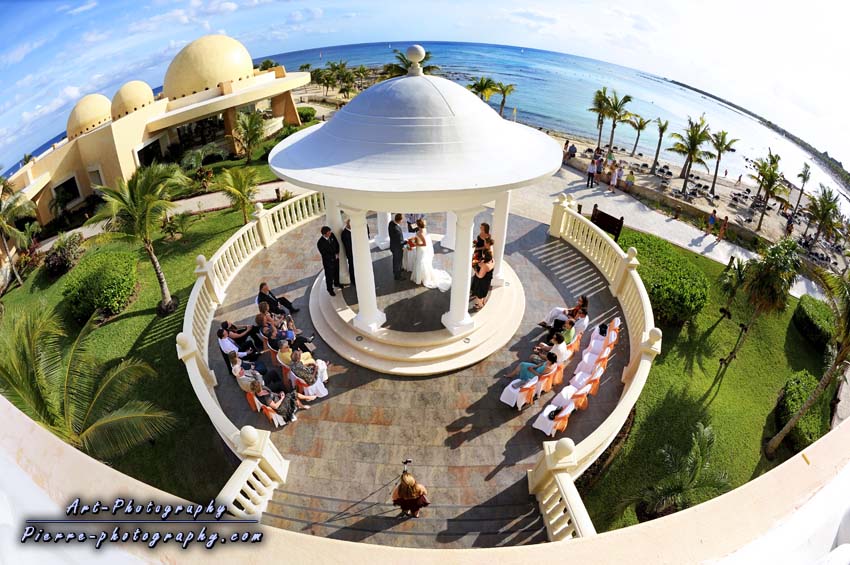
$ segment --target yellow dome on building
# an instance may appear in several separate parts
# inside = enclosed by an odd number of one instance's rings
[[[247,49],[238,41],[230,37],[222,35],[206,35],[188,44],[174,57],[166,72],[163,87],[163,95],[173,100],[217,87],[223,82],[245,80],[253,77],[253,62]]]
[[[94,129],[110,120],[111,110],[111,102],[107,97],[101,94],[89,94],[80,99],[72,110],[67,121],[66,132],[69,140],[77,137]]]
[[[113,121],[118,119],[152,103],[154,100],[154,95],[152,89],[147,83],[138,80],[134,80],[124,84],[116,93],[112,99],[111,108],[111,115]]]

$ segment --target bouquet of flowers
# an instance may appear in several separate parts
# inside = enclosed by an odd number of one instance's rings
[[[415,245],[414,240],[415,242],[415,238],[411,238],[407,240],[406,241],[406,247],[408,251],[412,251],[414,249]]]

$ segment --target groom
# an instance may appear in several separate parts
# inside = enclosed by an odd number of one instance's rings
[[[396,280],[402,280],[401,272],[403,255],[404,237],[401,225],[403,218],[403,214],[396,213],[393,220],[388,224],[388,228],[390,241],[390,248],[392,255],[392,263],[394,278]]]

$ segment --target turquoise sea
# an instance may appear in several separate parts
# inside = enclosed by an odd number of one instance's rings
[[[736,152],[723,155],[720,176],[726,168],[730,179],[748,173],[744,156],[752,159],[768,155],[768,148],[782,156],[781,169],[787,178],[798,185],[797,175],[806,161],[812,168],[812,177],[806,188],[814,191],[821,182],[838,190],[839,185],[807,152],[779,134],[761,125],[756,119],[718,101],[654,75],[609,63],[562,53],[510,46],[453,42],[393,41],[394,42],[335,46],[257,57],[257,61],[270,57],[292,71],[308,62],[314,68],[324,66],[327,61],[346,60],[349,66],[377,67],[393,61],[393,47],[404,51],[410,44],[419,43],[432,53],[431,63],[441,66],[440,74],[464,84],[473,76],[487,75],[498,81],[516,84],[516,90],[507,100],[506,118],[516,106],[518,121],[595,140],[597,136],[595,115],[587,111],[595,91],[603,86],[634,97],[628,109],[648,119],[659,117],[670,121],[669,133],[683,129],[688,116],[696,117],[704,113],[713,131],[727,130],[733,138],[739,138]],[[641,135],[638,151],[653,156],[658,140],[657,128],[651,124]],[[628,124],[618,124],[614,144],[631,150],[637,134]],[[683,162],[678,155],[662,150],[662,158],[675,163]],[[607,143],[611,123],[606,121],[602,144]],[[494,94],[489,103],[497,109],[501,98]],[[765,116],[782,125],[781,116]],[[850,211],[850,199],[845,203],[845,212]]]

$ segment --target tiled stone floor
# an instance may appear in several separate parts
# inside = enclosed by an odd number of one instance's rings
[[[455,535],[465,517],[480,507],[529,504],[525,475],[540,452],[545,437],[530,425],[555,392],[550,392],[520,413],[498,401],[507,380],[503,376],[528,355],[539,331],[536,324],[553,305],[573,304],[580,293],[590,296],[591,325],[608,320],[621,312],[598,271],[568,244],[547,236],[546,225],[511,215],[506,257],[523,282],[527,301],[526,313],[511,345],[469,368],[440,376],[415,378],[382,375],[345,362],[316,337],[317,356],[337,364],[328,385],[331,395],[314,403],[312,410],[300,412],[298,421],[272,433],[275,444],[291,463],[286,491],[373,504],[387,503],[404,458],[413,458],[412,472],[429,488],[433,505],[428,510],[439,522],[432,535],[388,536],[381,533],[410,527],[372,526],[369,517],[363,518],[366,528],[344,521],[332,525],[322,524],[302,505],[290,504],[287,516],[296,522],[282,521],[279,525],[343,539],[435,547],[478,546],[504,543],[505,536],[481,531],[476,535]],[[321,267],[315,244],[322,221],[317,220],[296,230],[250,261],[227,290],[226,302],[217,313],[214,327],[223,319],[248,322],[255,312],[254,299],[259,280],[268,280],[276,294],[286,294],[302,311],[294,317],[307,334],[312,332],[305,295]],[[578,442],[592,432],[611,412],[623,389],[619,379],[630,347],[625,334],[611,359],[597,396],[592,398],[588,409],[571,417],[565,436]],[[264,418],[248,410],[244,396],[226,372],[215,340],[210,341],[209,359],[220,381],[216,391],[223,410],[238,427],[248,424],[270,430]],[[424,317],[415,299],[395,304],[409,321]],[[374,250],[376,270],[390,252]],[[577,360],[573,360],[566,372],[571,377]],[[515,544],[527,539],[517,532]]]

